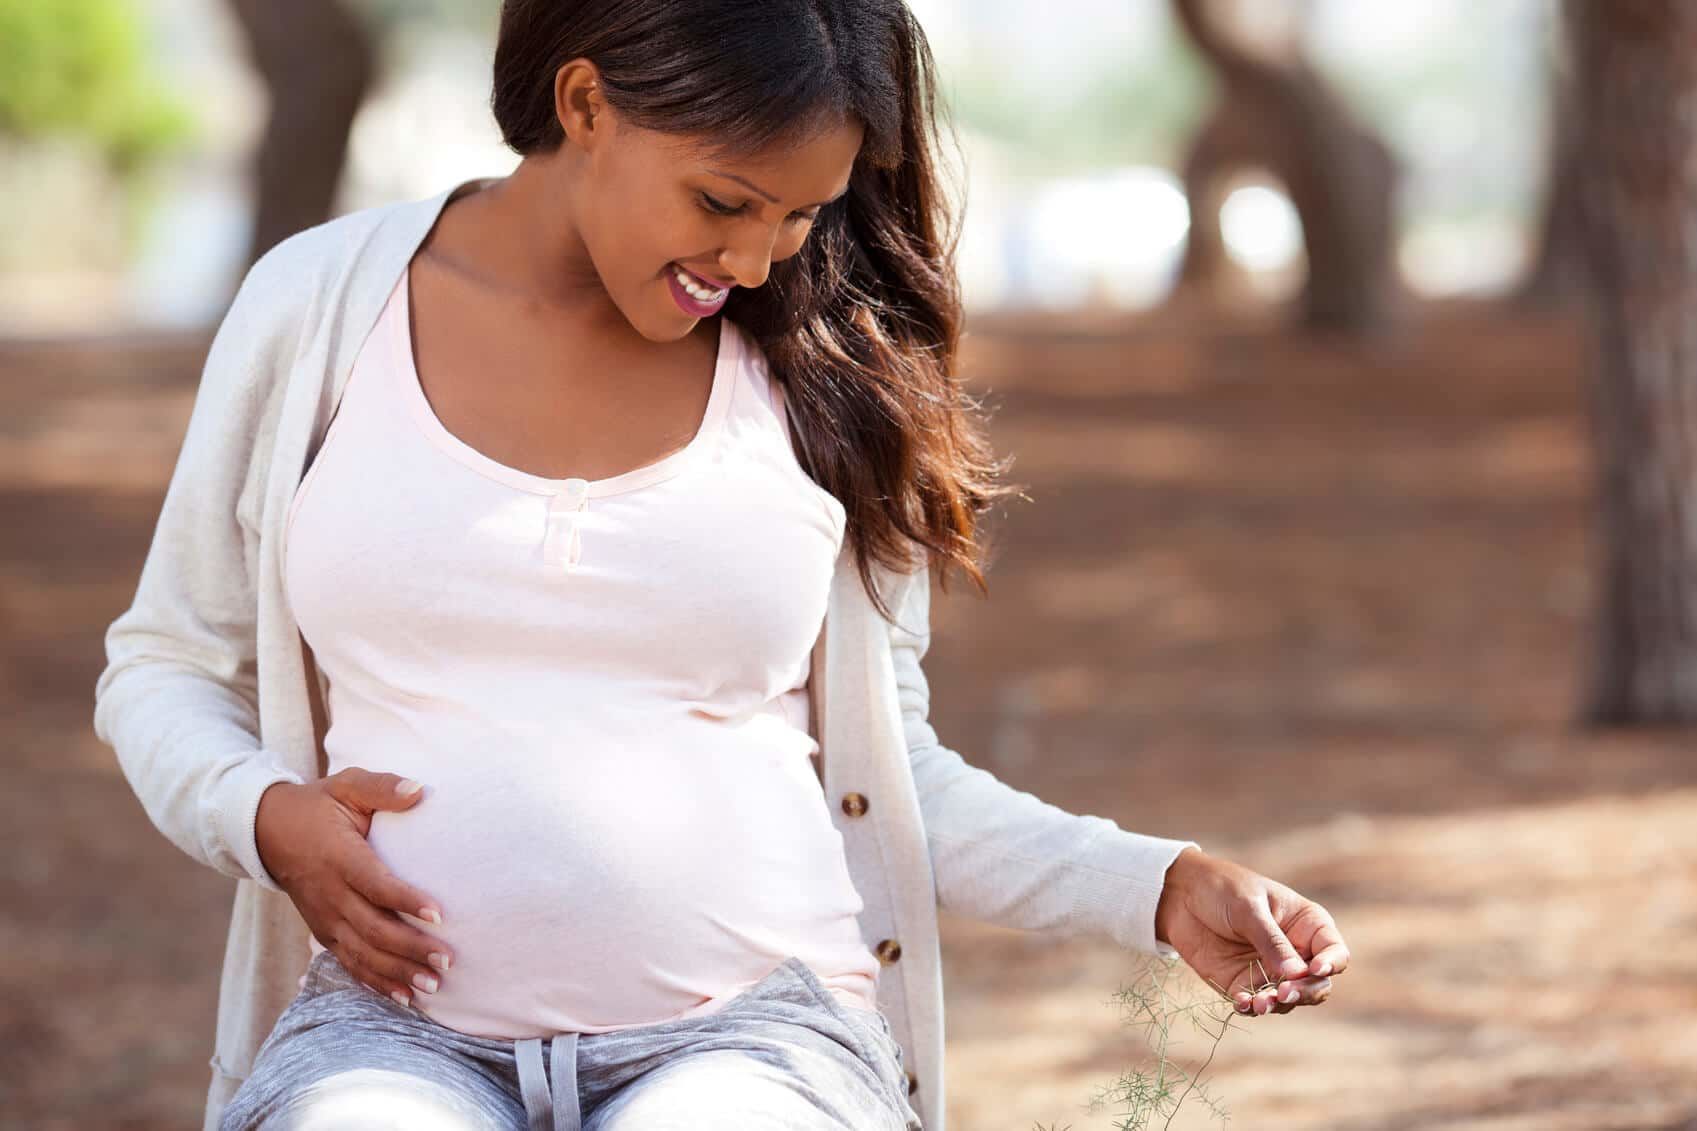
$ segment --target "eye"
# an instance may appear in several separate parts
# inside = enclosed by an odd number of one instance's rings
[[[740,206],[729,206],[705,193],[699,193],[698,198],[704,209],[710,213],[718,215],[735,215],[743,210]]]
[[[729,206],[706,193],[702,192],[698,194],[698,200],[704,210],[713,215],[726,216],[737,215],[744,211],[744,206]],[[790,222],[800,222],[811,223],[817,218],[818,212],[812,213],[796,213],[789,217]]]

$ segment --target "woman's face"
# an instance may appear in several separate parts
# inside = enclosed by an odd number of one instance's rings
[[[749,157],[731,159],[711,153],[710,142],[638,129],[612,111],[590,77],[574,100],[569,79],[561,90],[568,148],[575,146],[575,209],[580,238],[607,293],[636,330],[653,341],[677,340],[723,307],[731,287],[758,287],[766,281],[772,264],[798,252],[822,206],[845,192],[864,131],[858,120],[843,121],[806,140]]]

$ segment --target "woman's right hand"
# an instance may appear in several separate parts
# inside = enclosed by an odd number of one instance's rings
[[[401,920],[397,912],[440,923],[440,911],[424,893],[400,880],[385,866],[367,841],[373,812],[409,810],[424,794],[421,787],[406,795],[397,790],[407,780],[398,775],[352,767],[305,784],[277,782],[262,793],[254,830],[262,864],[297,907],[313,934],[355,978],[389,997],[401,994],[409,1005],[413,990],[437,985],[438,972],[450,969],[453,954],[442,940]]]

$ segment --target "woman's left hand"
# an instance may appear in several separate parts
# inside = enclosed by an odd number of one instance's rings
[[[1187,846],[1170,865],[1156,911],[1156,937],[1172,946],[1191,968],[1214,985],[1244,1014],[1288,1013],[1299,1005],[1318,1005],[1330,996],[1333,976],[1346,970],[1350,955],[1329,911],[1287,887],[1233,862]]]

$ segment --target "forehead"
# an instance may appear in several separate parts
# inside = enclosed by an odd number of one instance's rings
[[[744,178],[773,193],[782,195],[790,185],[801,191],[812,191],[822,178],[833,186],[847,174],[861,147],[864,131],[858,118],[839,118],[830,124],[778,140],[753,151],[728,147],[718,138],[670,134],[661,142],[689,173],[722,173]]]

